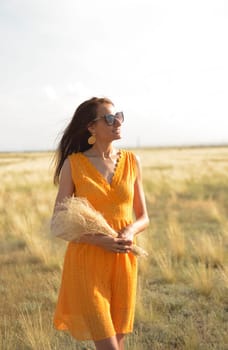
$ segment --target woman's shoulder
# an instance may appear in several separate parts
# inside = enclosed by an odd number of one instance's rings
[[[80,161],[83,157],[82,158],[82,153],[80,152],[76,152],[78,153],[71,153],[71,154],[67,156],[67,158],[70,164],[73,165],[79,163]]]
[[[131,168],[136,174],[138,170],[141,166],[140,163],[140,159],[139,157],[134,151],[130,150],[122,150],[122,151],[124,155],[126,161],[127,159],[127,163],[130,168]]]
[[[130,150],[123,149],[120,151],[122,151],[124,155],[133,161],[137,163],[140,161],[140,158],[134,151]]]
[[[71,159],[76,159],[81,157],[81,152],[76,152],[78,153],[72,153],[66,157],[68,158],[66,159],[73,160]]]
[[[76,178],[78,182],[80,178],[83,173],[85,168],[84,165],[84,160],[81,152],[77,152],[79,153],[73,153],[67,156],[67,159],[66,159],[69,163],[69,165],[71,169],[72,178],[76,181]]]
[[[67,156],[66,160],[68,161],[71,167],[72,171],[77,169],[77,172],[79,168],[81,168],[83,161],[82,153],[80,152],[76,152],[78,153],[73,153]]]

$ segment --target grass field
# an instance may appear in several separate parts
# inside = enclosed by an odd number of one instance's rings
[[[228,349],[228,156],[228,147],[211,148],[151,149],[133,150],[140,156],[143,168],[144,185],[150,218],[150,226],[139,238],[140,243],[150,254],[148,258],[139,260],[138,293],[134,333],[126,338],[126,349],[131,350],[173,349],[194,350]],[[6,350],[31,349],[37,350],[94,349],[89,342],[77,342],[66,333],[57,331],[53,328],[52,320],[60,282],[63,259],[66,245],[64,241],[51,238],[49,234],[49,223],[57,190],[52,183],[53,170],[51,161],[52,153],[27,153],[13,154],[0,154],[0,174],[1,178],[0,197],[0,240],[0,349]]]

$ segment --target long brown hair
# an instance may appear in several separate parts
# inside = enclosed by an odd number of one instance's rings
[[[55,163],[54,184],[59,184],[59,178],[62,166],[67,156],[73,153],[82,152],[92,147],[92,146],[88,144],[88,139],[91,134],[88,129],[88,125],[97,117],[97,109],[98,105],[103,104],[110,104],[114,105],[110,99],[106,98],[100,98],[94,97],[90,99],[85,101],[79,105],[74,114],[70,122],[64,131],[61,139],[58,145],[55,155]]]

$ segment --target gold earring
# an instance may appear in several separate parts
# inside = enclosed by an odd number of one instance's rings
[[[89,145],[93,145],[96,141],[96,139],[95,135],[91,135],[88,139],[88,143]]]

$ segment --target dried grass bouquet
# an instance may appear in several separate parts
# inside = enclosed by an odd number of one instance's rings
[[[58,237],[68,241],[75,241],[79,240],[82,235],[88,233],[88,232],[92,234],[102,233],[102,234],[114,237],[118,237],[118,233],[113,229],[110,226],[100,212],[96,211],[86,199],[81,197],[71,197],[65,199],[59,206],[57,211],[52,220],[51,229],[51,233],[56,237]],[[147,256],[147,253],[141,248],[133,244],[132,251],[136,256]]]

